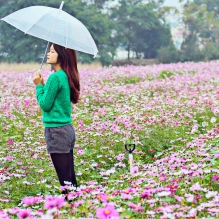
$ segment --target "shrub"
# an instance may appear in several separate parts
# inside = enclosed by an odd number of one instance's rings
[[[158,55],[157,57],[159,62],[162,63],[170,63],[179,62],[180,60],[180,51],[178,51],[172,44],[171,46],[163,47],[161,47],[158,51]]]

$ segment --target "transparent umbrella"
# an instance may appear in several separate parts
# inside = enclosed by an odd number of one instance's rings
[[[42,61],[40,68],[40,71],[50,42],[72,49],[82,52],[94,55],[96,57],[98,50],[96,45],[91,35],[86,27],[77,19],[62,10],[64,2],[63,0],[59,9],[49,7],[41,6],[34,6],[25,8],[17,11],[1,19],[1,20],[6,22],[27,34],[31,35],[38,38],[48,41],[47,45]]]

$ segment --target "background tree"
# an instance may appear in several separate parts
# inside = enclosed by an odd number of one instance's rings
[[[209,61],[215,59],[219,59],[219,4],[219,0],[187,0],[183,7],[182,17],[182,21],[184,28],[184,38],[183,42],[181,46],[181,51],[176,51],[171,47],[162,48],[162,49],[158,51],[158,58],[160,62],[166,62],[164,63],[179,61],[183,62],[188,61]],[[168,55],[164,55],[166,51]],[[180,1],[183,2],[183,0]]]
[[[188,2],[184,5],[183,10],[183,22],[185,26],[185,37],[182,46],[183,57],[184,55],[183,61],[190,61],[211,60],[215,55],[215,51],[213,56],[210,55],[209,52],[205,54],[205,51],[209,51],[209,49],[205,50],[205,47],[209,48],[213,46],[208,44],[213,44],[218,47],[218,33],[219,23],[217,14],[218,12],[218,5],[216,8],[212,1],[202,0],[195,0],[192,2]]]
[[[168,27],[162,24],[156,13],[157,6],[154,2],[152,3],[144,3],[140,0],[120,0],[118,6],[112,9],[111,18],[116,24],[115,37],[118,46],[122,47],[126,49],[128,53],[128,60],[130,57],[130,53],[131,51],[135,52],[136,57],[139,58],[143,57],[146,58],[154,58],[158,49],[162,46],[171,44],[171,35]]]
[[[43,41],[32,37],[32,36],[24,35],[24,33],[15,28],[10,25],[3,23],[5,22],[0,22],[0,41],[1,45],[0,50],[0,61],[18,62],[39,61],[43,51],[45,48],[45,42],[43,45]],[[6,1],[2,0],[4,1],[0,1],[0,16],[1,18],[21,8],[26,7],[32,5],[31,1],[16,1],[16,5],[14,1]]]
[[[78,0],[70,1],[72,0],[66,0],[64,5],[63,10],[72,15],[78,19],[87,27],[94,39],[97,45],[99,51],[98,58],[103,65],[109,64],[116,49],[112,47],[108,43],[111,33],[111,22],[106,15],[97,10],[97,9],[94,5]],[[25,35],[24,38],[24,33],[9,25],[4,22],[0,22],[0,41],[1,45],[0,50],[0,61],[17,62],[28,62],[33,61],[40,62],[46,46],[46,42],[31,36]],[[0,0],[0,16],[1,18],[13,12],[25,7],[37,5],[42,5],[51,7],[58,8],[60,4],[60,0],[37,0],[33,1],[29,0],[16,0],[6,1]],[[93,56],[85,54],[79,52],[78,57],[79,61],[83,63],[89,63],[93,61]]]

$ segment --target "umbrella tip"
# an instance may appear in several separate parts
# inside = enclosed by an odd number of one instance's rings
[[[64,3],[64,1],[62,1],[59,9],[62,10]]]

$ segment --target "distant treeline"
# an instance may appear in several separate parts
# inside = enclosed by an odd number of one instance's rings
[[[156,1],[152,0],[144,1],[146,0],[85,0],[65,0],[63,10],[80,20],[88,29],[96,42],[99,52],[97,59],[104,65],[109,65],[115,57],[117,48],[121,48],[127,51],[129,60],[131,52],[135,54],[135,58],[140,59],[152,59],[157,58],[161,62],[194,61],[215,59],[219,57],[218,46],[218,10],[219,0],[194,0],[194,2],[185,4],[183,12],[182,21],[184,25],[184,40],[180,51],[176,50],[173,44],[169,26],[165,19],[171,12],[173,16],[177,16],[179,12],[174,8],[163,6],[164,0],[160,0]],[[0,62],[40,62],[46,46],[46,42],[31,36],[27,35],[13,27],[3,22],[0,22]],[[1,18],[13,12],[23,8],[36,5],[40,5],[58,8],[61,2],[60,0],[34,0],[14,0],[6,1],[0,0],[0,16]],[[92,56],[78,52],[78,60],[82,63],[90,63],[94,60]]]
[[[176,50],[174,46],[170,45],[166,47],[163,47],[158,50],[158,60],[163,63],[178,62],[197,61],[208,61],[212,60],[219,59],[219,0],[191,0],[186,2],[183,6],[183,11],[180,16],[182,25],[183,41],[180,50]],[[176,15],[180,13],[177,10]]]

